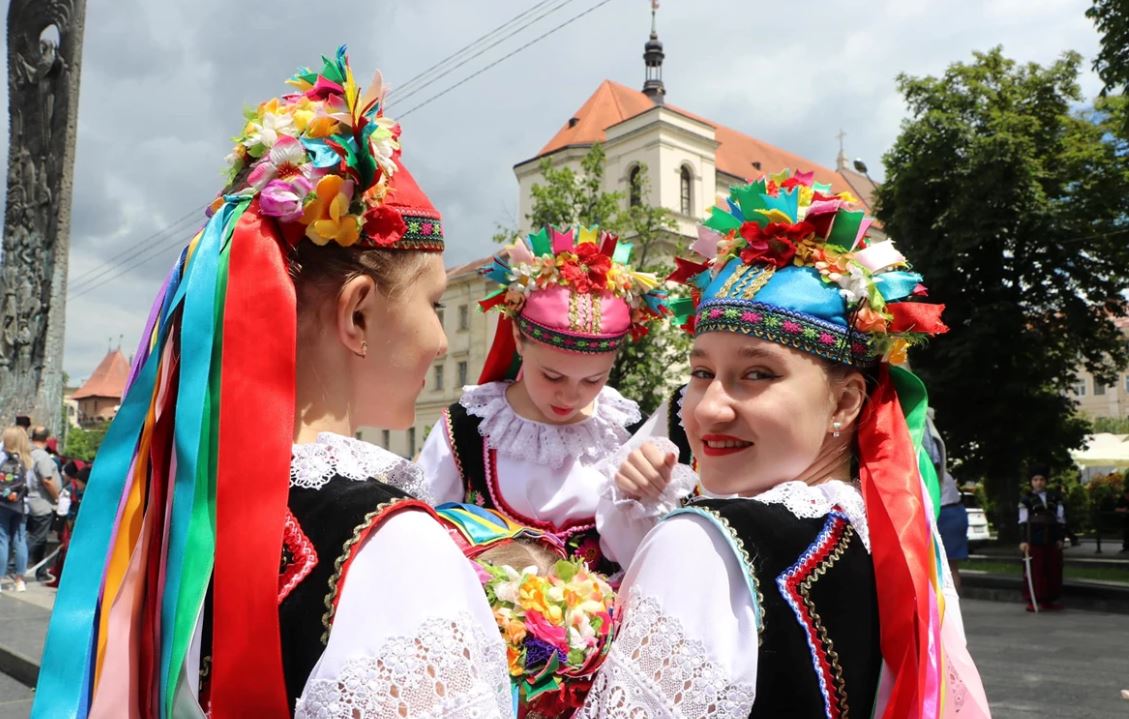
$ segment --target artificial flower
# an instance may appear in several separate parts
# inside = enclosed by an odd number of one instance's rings
[[[352,199],[354,186],[353,181],[331,174],[320,179],[317,184],[315,197],[306,207],[301,221],[307,225],[306,236],[316,244],[325,245],[332,240],[345,247],[353,245],[359,238],[360,234],[359,218],[348,213],[349,205]]]
[[[302,175],[297,175],[287,180],[276,179],[269,181],[260,194],[260,209],[264,215],[276,217],[283,222],[293,222],[299,220],[304,215],[304,201],[313,190],[313,183]]]
[[[407,226],[400,214],[385,204],[370,205],[363,216],[364,222],[363,228],[366,237],[377,245],[383,247],[394,243],[400,239],[407,230]]]
[[[814,229],[809,223],[803,222],[798,223],[770,222],[763,227],[754,222],[744,222],[739,230],[746,243],[745,247],[740,251],[740,257],[745,264],[764,263],[780,268],[791,264],[797,250],[797,244],[813,234]]]

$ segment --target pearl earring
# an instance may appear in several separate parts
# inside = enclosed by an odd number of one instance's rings
[[[840,421],[837,420],[832,422],[833,437],[837,438],[840,437],[842,425]]]
[[[354,350],[354,354],[359,357],[363,358],[367,358],[367,341],[362,341],[361,349],[360,353]]]

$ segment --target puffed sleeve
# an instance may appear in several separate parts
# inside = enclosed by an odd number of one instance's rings
[[[417,461],[424,473],[424,484],[428,498],[437,505],[447,502],[460,502],[464,500],[463,482],[442,420],[433,427],[426,440]]]
[[[294,711],[297,718],[350,719],[357,717],[407,719],[475,716],[500,719],[512,717],[505,648],[480,583],[468,562],[436,521],[421,511],[408,510],[394,516],[371,535],[356,556],[345,580],[326,649],[312,672]]]
[[[682,514],[661,522],[642,542],[621,588],[619,605],[624,620],[605,663],[600,670],[579,718],[642,717],[680,719],[746,719],[755,699],[758,653],[758,609],[736,556],[719,529],[702,516]]]

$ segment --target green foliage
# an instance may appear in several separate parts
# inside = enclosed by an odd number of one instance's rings
[[[1101,36],[1101,48],[1093,63],[1093,67],[1105,84],[1104,91],[1117,90],[1123,92],[1129,88],[1129,8],[1123,0],[1093,0],[1092,6],[1086,11],[1086,16],[1092,20]]]
[[[1081,56],[1070,52],[1049,66],[1015,64],[997,49],[949,67],[942,77],[898,77],[910,113],[896,142],[884,158],[888,180],[878,191],[879,217],[924,278],[933,300],[945,304],[950,333],[921,349],[914,355],[914,367],[929,384],[931,403],[946,420],[949,453],[961,462],[967,477],[985,477],[989,491],[1002,507],[1014,507],[1025,465],[1035,462],[1069,467],[1069,450],[1082,444],[1089,422],[1075,414],[1075,400],[1068,392],[1079,362],[1108,385],[1129,360],[1128,349],[1112,318],[1126,315],[1126,268],[1129,264],[1129,168],[1108,103],[1080,111],[1073,110],[1082,100],[1077,80]]]
[[[89,461],[93,460],[108,429],[110,423],[100,423],[87,428],[72,427],[68,430],[62,454],[67,457],[80,459],[84,461]]]
[[[663,278],[673,270],[672,254],[682,249],[675,242],[675,218],[670,210],[645,204],[627,206],[624,193],[603,191],[606,161],[603,147],[596,143],[581,161],[579,172],[565,166],[554,168],[549,157],[542,160],[540,170],[543,181],[531,187],[532,203],[527,219],[531,227],[581,225],[586,226],[597,225],[634,245],[632,263],[638,270],[654,272]],[[681,379],[678,372],[684,365],[690,342],[681,331],[664,322],[654,324],[646,337],[622,349],[607,383],[638,403],[645,415],[653,411]],[[649,184],[646,165],[641,165],[630,193],[646,198]],[[500,228],[493,238],[496,242],[507,243],[517,238],[516,230]]]
[[[1092,431],[1094,433],[1129,434],[1129,418],[1119,418],[1100,417],[1091,419]]]
[[[1123,473],[1113,472],[1109,474],[1093,477],[1087,485],[1086,488],[1091,504],[1099,511],[1105,512],[1112,511],[1115,507],[1117,500],[1129,485],[1129,480]]]

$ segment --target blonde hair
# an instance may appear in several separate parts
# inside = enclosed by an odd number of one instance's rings
[[[20,426],[13,425],[8,427],[4,430],[2,435],[3,449],[10,455],[16,455],[27,470],[32,467],[31,454],[31,447],[27,432]]]
[[[548,549],[540,544],[534,542],[514,540],[489,548],[476,558],[497,566],[509,566],[519,571],[527,567],[536,566],[540,575],[545,575],[560,558]]]

